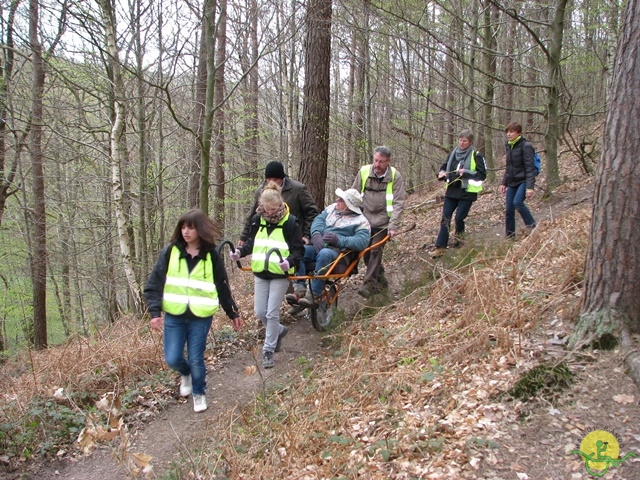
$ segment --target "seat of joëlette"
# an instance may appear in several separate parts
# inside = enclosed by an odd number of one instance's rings
[[[349,276],[356,274],[358,270],[359,257],[360,251],[349,251],[347,252],[341,252],[340,256],[326,268],[326,272],[330,272],[331,275],[341,275],[346,273],[353,262],[357,263],[349,272]],[[321,276],[326,275],[326,273],[320,272],[315,272],[315,262],[310,262],[305,264],[307,273],[307,275],[312,276],[312,271],[314,276]],[[329,268],[336,262],[332,269]]]

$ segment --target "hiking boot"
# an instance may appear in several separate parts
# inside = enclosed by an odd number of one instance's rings
[[[272,352],[264,352],[263,355],[263,359],[262,364],[263,368],[267,369],[269,368],[273,368],[275,364],[273,356],[275,354]]]
[[[446,248],[436,247],[433,251],[429,252],[430,257],[435,259],[443,256],[446,254]]]
[[[297,305],[300,299],[301,299],[305,296],[306,292],[307,291],[299,293],[294,291],[293,293],[286,294],[285,296],[285,300],[288,304],[293,305]]]
[[[181,376],[180,392],[180,396],[185,397],[189,396],[192,392],[192,379],[191,375],[186,375],[188,376]]]
[[[311,307],[319,302],[321,298],[321,296],[317,296],[316,295],[315,300],[313,295],[309,290],[305,296],[299,300],[298,304],[303,306],[307,308]]]
[[[378,277],[378,282],[380,286],[380,289],[387,289],[389,285],[389,283],[387,279],[384,274],[380,274],[379,279]]]
[[[522,232],[522,237],[525,238],[532,234],[534,229],[536,228],[536,225],[526,225]]]
[[[287,309],[287,314],[291,316],[295,316],[303,312],[306,308],[305,306],[297,304],[298,305],[293,305]]]
[[[451,248],[458,249],[458,248],[462,248],[465,244],[465,239],[461,236],[455,236],[451,245]]]
[[[357,293],[361,296],[365,298],[368,298],[372,296],[375,292],[373,287],[371,284],[365,283],[360,288]]]
[[[289,328],[285,326],[283,326],[283,330],[281,332],[278,336],[277,343],[276,342],[275,352],[279,352],[281,348],[281,343],[282,339],[286,336],[289,330]]]
[[[201,412],[205,411],[207,408],[206,396],[203,394],[199,395],[194,395],[193,398],[193,404],[194,412],[198,413]]]

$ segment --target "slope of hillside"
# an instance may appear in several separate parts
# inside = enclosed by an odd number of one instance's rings
[[[112,441],[101,442],[91,456],[77,456],[67,449],[52,462],[22,468],[12,459],[6,459],[5,478],[77,478],[111,479],[152,476],[149,464],[158,478],[429,478],[546,479],[589,478],[584,462],[576,452],[590,432],[607,431],[619,442],[619,453],[640,452],[638,392],[625,373],[620,352],[595,351],[568,352],[563,345],[578,313],[590,216],[591,183],[582,179],[564,184],[549,202],[539,197],[530,202],[539,225],[532,235],[514,243],[503,240],[503,198],[491,190],[479,198],[468,217],[468,243],[435,262],[426,254],[436,235],[440,214],[436,191],[422,191],[408,198],[404,224],[417,226],[389,245],[385,267],[391,283],[389,293],[365,301],[355,293],[362,275],[352,277],[340,297],[342,325],[323,337],[312,329],[307,318],[287,319],[292,327],[276,360],[276,368],[265,375],[256,365],[257,333],[252,315],[244,314],[250,332],[227,343],[225,329],[216,333],[217,347],[211,352],[208,378],[212,408],[204,415],[195,415],[189,405],[175,399],[175,384],[143,393],[127,417],[129,428]],[[513,388],[526,373],[539,364],[559,368],[555,383],[543,375],[541,389],[514,399]],[[59,383],[44,380],[41,367],[36,375],[5,377],[2,386],[5,392],[51,387]],[[230,279],[243,312],[252,312],[250,275],[235,271]],[[637,478],[638,458],[627,458],[603,478]],[[147,369],[161,368],[158,338],[141,335],[140,345],[153,353]]]

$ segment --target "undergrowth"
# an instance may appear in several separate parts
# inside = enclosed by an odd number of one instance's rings
[[[514,387],[513,367],[530,361],[526,343],[527,335],[538,330],[550,316],[569,323],[575,310],[581,280],[574,265],[582,265],[588,225],[584,213],[542,224],[523,242],[500,242],[491,251],[472,245],[449,253],[442,261],[433,261],[416,253],[415,242],[397,245],[394,253],[407,261],[394,267],[414,272],[399,291],[399,300],[384,295],[371,298],[353,319],[337,310],[332,329],[322,337],[333,353],[319,364],[299,355],[289,384],[265,387],[250,404],[224,411],[218,419],[206,421],[204,440],[189,451],[182,464],[174,464],[163,478],[184,478],[190,474],[207,478],[374,478],[425,478],[441,464],[463,466],[468,463],[467,448],[494,447],[486,436],[492,424],[480,422],[485,412],[503,412],[494,395]],[[160,376],[145,386],[139,382],[159,371],[170,376],[163,363],[160,337],[132,319],[124,319],[96,338],[77,338],[67,344],[4,364],[0,387],[4,396],[0,408],[0,447],[11,456],[25,459],[48,454],[71,442],[93,413],[105,423],[104,413],[94,410],[93,401],[111,391],[123,402],[122,410],[133,409],[138,397],[153,396],[170,378]],[[550,371],[553,382],[539,375],[540,389],[523,393],[536,398],[555,384],[569,381],[561,367]],[[53,392],[61,387],[67,392],[86,392],[84,397],[70,393],[74,403],[52,400]],[[459,470],[448,475],[443,469],[441,478],[462,478]]]

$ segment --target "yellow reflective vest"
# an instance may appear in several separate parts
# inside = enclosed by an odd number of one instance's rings
[[[460,180],[465,191],[473,193],[478,193],[482,191],[483,181],[474,179],[460,178]],[[472,150],[470,158],[469,164],[463,167],[468,170],[476,171],[475,150]],[[450,170],[452,163],[453,157],[448,163],[447,170]],[[447,189],[450,183],[447,178],[446,187]]]
[[[265,268],[265,260],[269,251],[275,249],[279,251],[283,259],[287,259],[290,253],[288,244],[285,239],[283,230],[283,226],[289,218],[290,213],[287,213],[274,229],[268,232],[266,221],[261,216],[260,221],[260,225],[254,239],[252,254],[251,268],[254,273],[264,272],[266,270],[274,274],[283,275],[292,275],[294,272],[294,265],[285,273],[279,265],[280,261],[280,257],[274,252],[269,256],[268,263],[268,268]]]
[[[392,178],[391,182],[387,183],[386,190],[386,207],[387,215],[391,218],[393,211],[393,201],[394,197],[393,192],[393,186],[396,174],[396,169],[391,166]],[[360,171],[361,181],[361,193],[363,193],[365,189],[366,182],[372,170],[371,164],[361,167]]]
[[[216,313],[219,307],[218,295],[213,276],[213,265],[211,254],[207,253],[205,260],[200,260],[190,272],[186,259],[181,257],[181,253],[177,246],[173,246],[170,255],[165,284],[163,292],[162,309],[166,312],[173,315],[180,315],[185,313],[188,307],[195,316],[203,318],[209,317]]]

